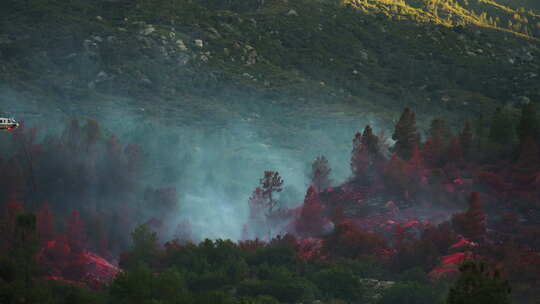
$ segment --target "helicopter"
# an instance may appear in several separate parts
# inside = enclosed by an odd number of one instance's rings
[[[18,123],[14,118],[8,118],[0,117],[0,130],[12,130],[18,128],[20,125],[19,121]]]

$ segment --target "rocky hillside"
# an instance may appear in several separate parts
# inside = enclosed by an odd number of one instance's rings
[[[540,70],[539,13],[534,7],[518,8],[514,2],[487,0],[341,0],[298,1],[276,0],[240,1],[188,0],[159,1],[127,0],[62,1],[58,0],[5,0],[0,3],[0,86],[41,104],[55,103],[64,110],[70,105],[100,104],[104,106],[118,104],[121,96],[150,115],[164,115],[174,121],[218,120],[244,117],[249,113],[265,114],[269,105],[288,107],[281,120],[298,121],[297,113],[326,116],[371,113],[382,114],[389,122],[405,106],[413,106],[419,113],[441,114],[462,118],[464,113],[471,115],[492,110],[495,104],[515,104],[540,99],[538,76]]]

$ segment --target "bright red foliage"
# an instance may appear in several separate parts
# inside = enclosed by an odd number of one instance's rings
[[[324,231],[325,225],[329,222],[323,217],[322,210],[322,206],[320,202],[317,190],[313,186],[309,187],[305,197],[304,203],[300,215],[296,220],[295,229],[298,235],[304,238],[309,237],[316,237],[322,235]]]

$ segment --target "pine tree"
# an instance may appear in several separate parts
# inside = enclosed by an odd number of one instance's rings
[[[159,245],[157,233],[151,231],[151,230],[146,223],[135,228],[131,235],[133,240],[132,246],[130,252],[122,257],[121,262],[121,266],[129,270],[133,269],[142,263],[149,265],[154,265],[159,253]]]
[[[364,145],[361,144],[353,148],[351,159],[351,163],[350,164],[353,177],[356,180],[364,176],[371,164],[370,158],[367,149]]]
[[[429,131],[429,135],[435,142],[440,144],[444,146],[446,144],[451,140],[452,134],[445,120],[441,117],[436,117],[431,123]]]
[[[458,137],[455,137],[450,141],[447,152],[447,160],[453,163],[459,163],[463,161],[463,150],[460,141]]]
[[[474,122],[474,144],[475,150],[476,150],[480,152],[484,152],[484,151],[487,141],[489,133],[489,130],[486,117],[482,114],[480,114],[478,118]]]
[[[362,134],[362,136],[360,140],[362,145],[363,145],[369,154],[372,161],[376,161],[380,156],[379,139],[379,137],[373,134],[373,131],[369,124],[367,125],[364,130]]]
[[[437,168],[439,164],[439,158],[438,158],[440,154],[439,147],[436,146],[431,138],[428,138],[424,144],[422,152],[422,158],[427,166],[433,168]]]
[[[521,181],[521,183],[525,183],[536,175],[540,169],[540,155],[538,146],[535,141],[532,137],[526,137],[520,145],[519,155],[515,164],[513,168],[514,178],[517,181]]]
[[[41,208],[37,214],[37,229],[40,242],[41,246],[43,246],[49,241],[53,239],[54,235],[54,220],[53,215],[51,211],[47,202],[44,202]]]
[[[384,181],[387,189],[396,193],[406,196],[415,190],[412,182],[408,175],[407,163],[394,153],[384,169]]]
[[[415,113],[408,108],[406,108],[402,114],[396,126],[392,139],[396,141],[393,150],[403,159],[409,159],[411,155],[412,149],[420,143],[420,138],[416,128],[416,122]]]
[[[268,211],[266,215],[271,214],[278,202],[272,196],[274,192],[281,192],[282,190],[283,181],[280,176],[278,172],[270,171],[264,171],[264,177],[260,181],[263,196],[267,199],[267,209]]]
[[[464,158],[468,158],[471,154],[473,150],[473,134],[471,121],[467,120],[464,125],[464,127],[459,136],[459,140],[461,147]]]
[[[511,289],[508,281],[503,279],[498,270],[490,271],[485,263],[469,260],[464,263],[460,268],[460,276],[449,292],[446,304],[507,304],[511,303],[510,295]]]
[[[468,211],[456,214],[452,218],[452,224],[456,232],[461,234],[467,238],[476,241],[482,241],[486,231],[486,216],[482,210],[482,202],[478,192],[472,192],[469,199],[469,206]]]
[[[78,253],[83,251],[86,247],[86,243],[87,239],[85,226],[81,218],[78,210],[74,210],[71,216],[68,221],[66,228],[66,232],[68,243],[72,251]]]
[[[519,137],[521,145],[523,144],[526,138],[530,137],[535,140],[538,140],[540,136],[540,127],[537,115],[536,106],[534,103],[531,102],[524,106],[521,111],[521,115],[519,123],[517,127],[517,133]]]
[[[322,208],[318,194],[315,188],[312,185],[307,191],[301,213],[295,224],[295,228],[297,233],[302,237],[316,237],[320,236],[323,232],[325,222],[322,213]]]
[[[36,216],[30,212],[21,212],[17,214],[15,221],[14,238],[14,243],[10,253],[17,270],[15,281],[22,285],[24,289],[28,290],[32,285],[32,279],[36,272],[37,268],[35,259],[38,249],[37,223]],[[24,302],[24,298],[27,295],[23,295],[23,298],[16,300]]]
[[[491,124],[489,135],[489,139],[492,143],[496,143],[502,147],[507,147],[512,146],[514,139],[514,131],[513,122],[511,117],[507,110],[498,107],[495,112],[492,119]]]
[[[315,189],[319,192],[326,188],[330,187],[331,183],[330,175],[331,169],[328,164],[328,160],[323,156],[318,156],[312,164],[312,169],[310,175],[311,184],[315,187]]]

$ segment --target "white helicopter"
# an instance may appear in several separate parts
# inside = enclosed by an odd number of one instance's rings
[[[12,130],[18,128],[20,125],[19,121],[18,123],[14,118],[8,118],[0,117],[0,130]]]

